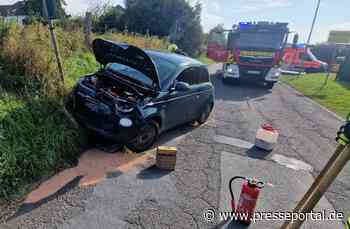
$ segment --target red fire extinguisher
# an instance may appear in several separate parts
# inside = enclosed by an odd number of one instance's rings
[[[240,176],[236,176],[231,179],[229,183],[229,188],[231,196],[231,203],[232,211],[236,213],[237,220],[246,224],[250,224],[255,211],[256,206],[260,192],[264,187],[265,186],[264,182],[256,180],[257,179],[248,178]],[[236,206],[233,192],[232,187],[233,182],[239,179],[243,180],[243,185],[239,201]]]

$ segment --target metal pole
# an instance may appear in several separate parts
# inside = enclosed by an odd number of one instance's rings
[[[59,50],[55,33],[54,32],[54,28],[52,20],[49,18],[47,5],[46,0],[42,0],[44,15],[47,19],[48,21],[49,29],[53,46],[56,58],[58,68],[61,81],[62,85],[61,85],[63,90],[64,88],[64,74],[63,67]]]
[[[322,0],[318,0],[317,6],[315,12],[311,28],[308,38],[307,43],[307,47],[310,44],[311,38],[314,28],[318,14],[321,1]]]
[[[308,191],[296,207],[293,212],[298,213],[310,213],[336,178],[345,166],[350,159],[350,146],[339,145],[336,150],[334,154],[320,174],[316,179]],[[287,221],[282,225],[281,229],[295,229],[300,228],[304,221],[299,219],[295,221]]]

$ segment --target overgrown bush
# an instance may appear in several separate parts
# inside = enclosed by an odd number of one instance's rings
[[[0,99],[0,196],[7,196],[17,191],[19,187],[43,176],[63,165],[73,163],[77,157],[83,142],[81,137],[77,131],[70,128],[67,124],[69,123],[66,117],[60,108],[58,102],[52,99],[31,99],[26,101],[9,96],[2,96]]]
[[[98,36],[99,37],[114,41],[121,43],[125,43],[146,49],[163,50],[167,50],[167,48],[170,43],[165,39],[161,39],[155,36],[146,36],[138,34],[133,34],[127,33],[129,34],[123,33],[108,33]]]
[[[49,34],[47,27],[39,23],[23,27],[16,24],[6,25],[0,26],[1,46],[0,48],[2,64],[8,73],[7,77],[15,76],[14,81],[19,87],[18,76],[24,76],[19,79],[23,80],[22,85],[27,87],[27,89],[39,91],[47,96],[54,96],[62,94],[59,90],[59,79],[57,66]],[[74,31],[63,31],[60,27],[56,27],[55,31],[57,36],[61,56],[65,63],[65,71],[69,79],[71,72],[80,72],[84,66],[75,65],[79,69],[72,69],[70,63],[73,58],[78,58],[84,54],[89,55],[90,50],[85,46],[84,39],[84,34],[80,30]],[[169,42],[154,37],[117,33],[111,33],[98,36],[118,42],[128,43],[143,48],[165,50]],[[91,55],[88,59],[91,64],[96,66],[96,63],[92,63],[94,58]],[[8,83],[9,78],[2,79]]]
[[[23,84],[32,88],[34,82],[40,82],[35,85],[40,87],[35,89],[39,90],[44,94],[50,96],[54,96],[59,94],[58,75],[57,67],[54,54],[51,47],[49,33],[46,27],[38,23],[24,27],[13,24],[9,27],[7,33],[3,35],[1,50],[1,54],[4,66],[10,75],[25,75]],[[85,49],[83,42],[83,35],[80,31],[72,32],[65,32],[58,28],[56,30],[57,37],[60,45],[60,50],[62,58],[65,59],[69,57],[76,51]]]

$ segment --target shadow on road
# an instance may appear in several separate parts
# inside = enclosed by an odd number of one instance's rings
[[[232,221],[225,227],[223,228],[228,229],[245,229],[249,227],[249,225],[245,225],[234,221]]]
[[[140,179],[158,179],[171,173],[171,171],[162,170],[158,168],[155,165],[151,167],[143,170],[138,174],[137,173],[137,178]]]
[[[251,158],[264,160],[272,151],[266,151],[258,148],[254,146],[255,147],[250,148],[247,152],[247,156]]]
[[[265,88],[261,85],[255,84],[257,83],[247,82],[243,82],[239,85],[227,84],[223,84],[221,77],[220,77],[216,74],[211,76],[211,80],[215,88],[215,96],[217,100],[240,101],[244,101],[252,99],[258,98],[271,93],[271,90]]]
[[[185,135],[189,133],[198,127],[198,126],[193,125],[189,124],[185,124],[176,128],[165,132],[161,134],[157,142],[156,141],[156,145],[168,145],[174,143],[173,141],[184,136]]]
[[[224,221],[213,227],[210,229],[244,229],[249,228],[249,225],[244,224],[231,220],[229,223],[228,220],[227,220],[225,221]]]

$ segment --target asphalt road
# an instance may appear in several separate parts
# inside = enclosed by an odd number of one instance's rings
[[[169,173],[161,172],[154,168],[140,167],[101,183],[94,187],[82,190],[74,188],[35,209],[17,217],[1,227],[6,228],[72,228],[76,229],[113,228],[211,228],[216,224],[208,224],[203,219],[204,209],[226,210],[229,200],[227,184],[229,178],[236,175],[255,176],[273,183],[274,187],[264,190],[258,208],[265,211],[284,211],[291,210],[330,157],[336,146],[334,137],[342,121],[291,89],[279,84],[271,91],[255,86],[238,86],[223,85],[218,78],[213,77],[216,93],[216,102],[215,109],[207,124],[196,128],[183,127],[162,137],[161,143],[178,146],[178,158],[176,171]],[[350,187],[349,182],[350,166],[347,166],[318,206],[318,210],[338,210],[350,215]],[[263,122],[270,122],[279,130],[281,135],[277,147],[268,154],[255,149],[248,149],[243,146],[254,142],[256,131]],[[309,223],[303,228],[342,228],[341,224],[329,222],[327,223]],[[252,226],[256,228],[277,228],[282,222],[262,222]],[[219,66],[210,66],[211,72],[215,72]],[[228,228],[245,228],[235,224]],[[284,156],[285,161],[276,160]]]

